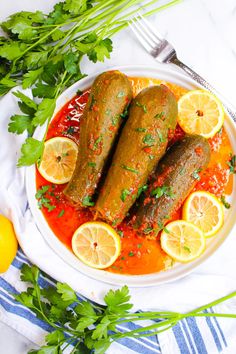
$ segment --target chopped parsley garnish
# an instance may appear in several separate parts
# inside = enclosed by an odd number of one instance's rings
[[[159,141],[162,143],[167,141],[167,139],[163,137],[163,135],[158,129],[157,133],[159,137]]]
[[[159,113],[154,116],[154,118],[158,119],[162,119],[164,115],[164,112],[161,112]]]
[[[138,245],[137,243],[137,248],[141,248],[142,246],[142,244],[140,242]]]
[[[126,170],[137,174],[139,173],[139,171],[133,168],[129,167],[125,165],[122,165],[121,167]]]
[[[236,155],[232,155],[231,153],[231,159],[226,163],[229,165],[230,169],[230,173],[236,174]]]
[[[151,196],[153,196],[157,199],[163,196],[164,195],[171,198],[174,198],[175,196],[173,192],[171,187],[165,186],[160,186],[162,187],[158,187],[151,191]]]
[[[63,208],[58,215],[57,217],[59,218],[63,216],[65,212],[65,210]]]
[[[201,168],[198,169],[197,168],[194,172],[193,170],[192,176],[194,179],[199,181],[200,179],[199,171],[200,172],[201,172]]]
[[[140,132],[146,132],[147,129],[145,128],[136,128],[135,131]]]
[[[89,207],[90,206],[94,206],[95,203],[93,202],[91,197],[90,196],[86,196],[84,197],[82,202],[83,206]]]
[[[158,223],[157,223],[161,231],[162,230],[164,230],[168,235],[170,233],[168,229],[164,226],[163,222],[158,221]]]
[[[144,193],[148,188],[148,186],[146,185],[144,185],[138,189],[137,198],[139,198],[139,197],[143,191]]]
[[[142,140],[145,145],[149,146],[153,146],[155,142],[155,138],[150,134],[146,134],[143,139],[144,140]]]
[[[152,160],[154,159],[154,155],[149,155],[149,159]]]
[[[144,234],[148,234],[152,232],[153,230],[153,228],[152,227],[148,227],[143,230]]]
[[[88,162],[88,166],[91,167],[95,168],[96,167],[96,163],[94,162]]]
[[[124,236],[124,235],[123,231],[119,230],[117,230],[117,232],[122,239]]]
[[[41,189],[38,189],[35,195],[35,197],[38,201],[38,205],[39,209],[43,209],[41,208],[44,207],[50,212],[56,208],[56,206],[51,204],[51,203],[50,199],[46,197],[46,195],[48,191],[50,186],[46,185],[44,186],[42,186]]]
[[[133,257],[134,255],[134,254],[131,250],[128,255],[129,257]]]
[[[120,114],[120,117],[124,119],[128,116],[129,105],[128,103],[123,112],[123,113]]]
[[[131,194],[131,192],[129,190],[125,189],[123,189],[121,193],[121,196],[120,197],[123,202],[125,202],[127,196]]]
[[[120,117],[118,116],[120,115],[114,115],[116,116],[112,117],[112,125],[115,126],[116,126],[118,122]]]
[[[102,140],[102,136],[98,137],[95,141],[93,146],[93,150],[96,150],[97,149],[99,144]]]
[[[144,113],[147,113],[147,109],[145,104],[143,104],[141,103],[137,101],[135,102],[136,106],[137,106],[143,109]]]
[[[230,209],[231,206],[230,203],[227,202],[224,195],[221,196],[221,201],[224,206],[226,209]]]
[[[125,96],[125,93],[122,91],[121,91],[117,94],[117,98],[121,98]]]

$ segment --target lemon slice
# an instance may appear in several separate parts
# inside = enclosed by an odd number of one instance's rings
[[[120,237],[119,236],[112,227],[105,223],[101,222],[87,222],[79,227],[75,232],[72,239],[72,247],[73,251],[78,258],[87,265],[94,268],[100,269],[104,269],[112,265],[118,257],[120,253],[121,247]]]
[[[187,93],[180,98],[178,102],[178,122],[181,127],[186,133],[191,134],[197,134],[202,136],[206,138],[211,138],[219,131],[223,124],[224,120],[224,110],[222,105],[218,98],[212,94],[207,91],[203,90],[195,90]]]
[[[205,248],[206,241],[205,240],[204,233],[197,227],[191,223],[181,220],[177,220],[168,224],[162,232],[161,235],[161,246],[164,251],[171,257],[175,260],[183,263],[191,261],[195,259],[201,255]]]
[[[206,237],[214,236],[222,226],[224,221],[224,215],[223,206],[221,202],[212,194],[208,192],[202,191],[198,191],[191,194],[190,195],[185,202],[183,208],[183,219],[187,221],[192,223],[201,229],[204,233]]]
[[[76,143],[70,139],[65,137],[56,137],[46,141],[44,145],[44,149],[40,165],[39,165],[38,169],[41,175],[48,181],[57,184],[63,184],[69,182],[72,176],[75,166],[78,152],[78,148]]]

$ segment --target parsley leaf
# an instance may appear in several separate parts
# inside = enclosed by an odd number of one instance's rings
[[[151,191],[151,196],[153,196],[157,199],[163,196],[164,195],[171,198],[174,198],[175,196],[173,192],[171,187],[167,186],[163,186],[165,185],[161,186],[160,186]]]
[[[231,206],[230,203],[227,202],[225,197],[223,194],[221,197],[221,201],[224,206],[226,209],[230,209]]]
[[[56,330],[52,332],[47,335],[46,335],[45,339],[47,344],[50,345],[56,345],[61,344],[59,343],[65,340],[65,337],[61,330]]]
[[[236,155],[232,155],[231,153],[231,157],[230,159],[227,163],[230,168],[230,173],[235,174],[236,174]]]
[[[148,188],[148,186],[146,185],[144,185],[138,189],[137,198],[139,198],[141,194],[147,190]]]
[[[200,177],[199,172],[201,172],[201,168],[198,168],[200,169],[195,169],[197,170],[193,171],[192,176],[195,180],[200,181]]]
[[[57,283],[57,292],[62,295],[61,296],[63,301],[70,301],[72,303],[77,300],[77,297],[74,291],[69,285],[61,283]]]
[[[28,138],[27,138],[25,142],[22,146],[21,149],[21,157],[19,158],[17,166],[19,167],[24,166],[28,166],[33,164],[38,161],[42,154],[44,145],[43,142],[40,141],[30,137]]]
[[[101,41],[96,45],[93,48],[93,49],[88,52],[88,55],[89,59],[95,63],[98,61],[104,62],[105,58],[110,58],[110,52],[112,52],[112,42],[109,38],[105,38],[105,39]]]
[[[122,314],[123,313],[124,314],[130,309],[134,306],[128,302],[130,299],[129,291],[127,286],[123,286],[122,288],[115,291],[111,290],[105,295],[104,300],[108,307],[108,311],[111,312]]]
[[[22,85],[23,89],[25,89],[33,85],[37,80],[41,74],[42,72],[42,68],[38,68],[40,69],[34,70],[29,71],[23,75],[23,80]]]
[[[83,206],[87,207],[92,206],[96,205],[95,204],[92,200],[93,199],[89,196],[86,196],[84,197],[82,202]]]
[[[15,115],[10,118],[11,122],[8,125],[8,131],[12,133],[20,134],[24,132],[26,130],[28,131],[29,135],[32,135],[34,130],[34,128],[32,125],[32,119],[30,116],[26,115]]]
[[[145,145],[149,146],[153,146],[155,142],[155,138],[150,134],[146,134],[143,139],[144,140],[142,140]]]
[[[37,112],[35,113],[35,117],[33,118],[32,123],[34,126],[43,125],[52,115],[55,109],[56,103],[55,99],[44,98],[40,104],[39,104]]]
[[[127,196],[131,194],[131,192],[129,190],[125,189],[123,189],[121,193],[120,199],[124,202],[125,202]]]
[[[139,173],[139,171],[135,169],[123,164],[121,167],[126,170],[137,174]]]
[[[137,101],[135,101],[135,105],[142,108],[145,114],[146,112],[147,114],[147,110],[146,105],[141,103]]]

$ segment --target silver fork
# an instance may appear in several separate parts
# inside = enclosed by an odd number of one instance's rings
[[[169,63],[176,65],[185,71],[189,76],[203,87],[217,96],[221,100],[223,104],[225,109],[236,124],[236,109],[215,89],[204,79],[185,64],[178,59],[176,51],[172,45],[158,33],[152,25],[138,12],[138,16],[132,18],[129,22],[130,27],[137,38],[146,50],[158,61],[162,63],[171,64]]]

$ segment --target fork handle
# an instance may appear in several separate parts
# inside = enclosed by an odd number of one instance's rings
[[[223,105],[225,109],[228,113],[229,115],[234,121],[236,124],[236,110],[232,105],[232,104],[215,89],[204,79],[193,70],[185,64],[182,62],[176,57],[175,57],[170,60],[170,62],[176,65],[185,71],[191,78],[209,91],[214,94],[221,100]]]

